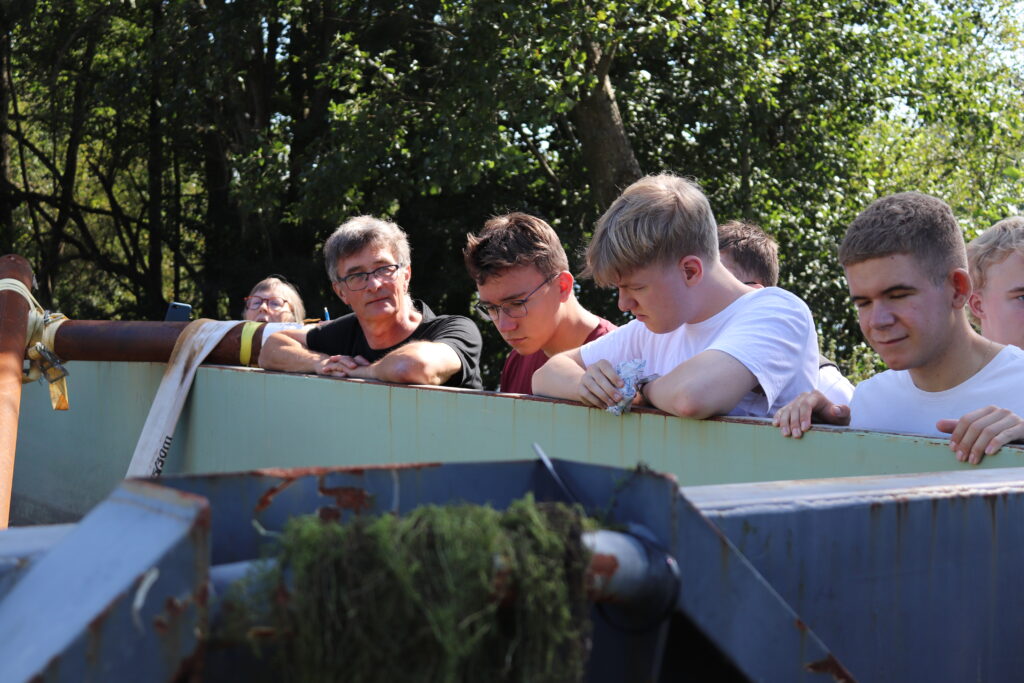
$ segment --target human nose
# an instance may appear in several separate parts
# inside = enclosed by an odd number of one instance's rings
[[[892,310],[883,303],[878,303],[870,307],[868,314],[870,327],[875,328],[884,328],[894,324],[895,318]]]
[[[518,324],[517,320],[507,314],[503,308],[499,308],[497,311],[497,318],[494,320],[495,324],[499,331],[508,331],[516,328]]]
[[[620,310],[624,312],[631,310],[635,307],[635,301],[622,289],[618,289],[618,295],[617,304]]]

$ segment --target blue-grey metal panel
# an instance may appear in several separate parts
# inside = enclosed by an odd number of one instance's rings
[[[204,624],[209,560],[209,507],[204,499],[148,483],[127,481],[30,566],[0,601],[0,677],[7,683],[65,681],[159,681],[173,679],[198,646],[197,633]]]
[[[740,669],[754,680],[829,680],[846,672],[828,649],[729,542],[680,493],[673,479],[644,470],[626,470],[555,460],[554,465],[570,492],[588,511],[610,525],[639,525],[678,560],[683,583],[678,605]],[[209,498],[213,507],[213,562],[217,565],[255,559],[266,540],[252,523],[254,519],[264,531],[279,531],[290,516],[311,513],[324,506],[338,508],[344,515],[389,512],[403,513],[419,505],[465,501],[502,508],[531,490],[538,500],[568,500],[539,461],[477,464],[455,464],[391,468],[267,470],[247,474],[203,476],[165,476],[161,481],[165,485]],[[658,630],[632,636],[616,630],[600,619],[596,620],[591,670],[594,680],[647,680],[659,650]]]
[[[71,524],[40,526],[21,528],[13,527],[0,531],[0,600],[4,596],[29,567],[32,562],[51,548],[75,527]]]
[[[1024,469],[1009,469],[954,473],[695,487],[684,490],[794,609],[826,641],[859,678],[878,681],[945,680],[1017,681],[1024,666],[1024,581]]]

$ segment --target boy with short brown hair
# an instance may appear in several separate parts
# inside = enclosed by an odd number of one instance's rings
[[[593,340],[614,329],[615,325],[583,308],[575,297],[573,276],[569,271],[568,259],[556,232],[543,220],[520,211],[489,219],[478,235],[468,235],[464,254],[466,267],[477,286],[480,299],[477,310],[491,321],[511,348],[501,374],[500,387],[501,392],[531,394],[533,373],[546,363],[550,356]]]
[[[1024,350],[999,344],[981,336],[970,327],[964,307],[972,292],[962,234],[950,207],[939,199],[915,192],[895,194],[875,201],[850,224],[839,251],[863,335],[890,369],[858,384],[850,406],[834,404],[817,391],[804,394],[778,412],[773,419],[785,436],[799,437],[810,428],[812,415],[822,421],[862,429],[937,435],[952,433],[950,446],[960,461],[976,464],[1009,442],[1024,438],[1024,391]]]
[[[779,272],[778,242],[758,225],[746,221],[732,220],[718,226],[719,253],[722,265],[746,285],[757,288],[778,286]],[[855,388],[841,372],[835,362],[819,354],[818,389],[834,403],[848,404]]]
[[[739,279],[745,284],[751,286],[771,287],[778,286],[779,270],[778,243],[759,226],[748,221],[732,220],[718,226],[718,243],[721,262]]]

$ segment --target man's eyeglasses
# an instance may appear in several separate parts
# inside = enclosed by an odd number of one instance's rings
[[[257,310],[265,303],[270,311],[278,311],[289,305],[287,301],[278,297],[263,297],[262,296],[248,296],[244,298],[246,308],[250,310]]]
[[[340,282],[344,283],[347,288],[352,291],[359,291],[365,289],[371,276],[376,277],[379,281],[389,282],[393,280],[398,270],[406,264],[401,263],[381,266],[369,272],[359,272],[340,278]]]
[[[515,300],[502,304],[498,304],[480,303],[476,304],[475,309],[481,316],[489,318],[493,321],[497,321],[500,313],[504,313],[507,317],[514,318],[520,318],[526,316],[527,312],[527,302],[534,294],[559,274],[555,273],[545,279],[543,282],[521,299]]]

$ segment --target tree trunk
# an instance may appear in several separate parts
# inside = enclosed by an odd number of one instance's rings
[[[166,302],[162,293],[163,247],[162,185],[164,168],[163,138],[160,99],[160,87],[162,75],[162,0],[154,0],[152,7],[152,25],[150,81],[147,130],[147,182],[149,198],[148,215],[148,255],[145,273],[146,301],[139,303],[142,310],[152,319],[162,319]]]
[[[234,253],[232,242],[237,239],[239,231],[230,192],[230,168],[226,153],[224,140],[215,130],[204,133],[204,183],[207,199],[205,227],[204,231],[206,242],[203,252],[203,273],[201,315],[208,317],[219,317],[218,302],[222,293],[230,285],[227,263]]]
[[[8,78],[11,71],[9,67],[11,55],[11,27],[6,20],[6,17],[2,17],[0,40],[0,253],[15,253],[16,233],[14,223],[15,187],[12,183],[10,141],[8,134],[11,83]]]
[[[597,75],[597,83],[594,89],[582,97],[570,113],[581,145],[583,157],[591,187],[591,194],[602,213],[618,196],[624,188],[640,178],[642,173],[625,130],[608,73],[611,65],[614,51],[603,52],[597,44],[589,43],[588,63]]]

